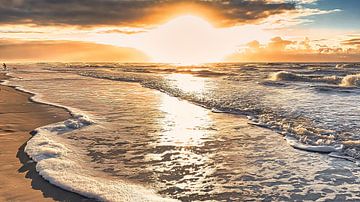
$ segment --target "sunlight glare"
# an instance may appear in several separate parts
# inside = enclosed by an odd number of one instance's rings
[[[121,47],[131,47],[141,51],[151,58],[151,62],[170,63],[180,66],[199,65],[204,63],[221,62],[229,55],[238,52],[248,43],[254,40],[267,44],[274,35],[263,27],[259,25],[245,25],[234,27],[220,28],[216,28],[209,22],[201,18],[194,15],[182,15],[158,27],[142,32],[135,34],[121,34],[117,33],[97,34],[90,36],[87,40],[102,44],[114,45]]]
[[[222,61],[222,59],[225,55],[230,53],[232,49],[228,47],[226,43],[222,43],[223,36],[220,33],[221,31],[213,27],[210,23],[199,17],[189,15],[185,15],[176,18],[150,32],[144,40],[142,49],[156,62],[178,63],[183,64],[196,64]]]
[[[182,91],[189,93],[195,93],[199,95],[199,94],[204,93],[206,86],[206,81],[208,80],[207,78],[195,77],[193,75],[187,74],[171,74],[165,77],[168,79],[172,86],[173,86],[180,89]]]
[[[163,130],[161,137],[161,145],[184,146],[199,146],[203,144],[207,136],[212,132],[207,129],[211,126],[211,120],[208,115],[208,111],[200,107],[191,104],[185,101],[178,101],[177,98],[166,95],[162,95],[161,100],[160,111],[166,112],[166,116],[158,121],[162,124]]]

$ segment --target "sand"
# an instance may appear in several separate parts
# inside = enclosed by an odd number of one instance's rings
[[[11,87],[0,85],[0,201],[87,201],[89,200],[77,194],[65,191],[49,183],[39,176],[35,169],[35,164],[23,151],[27,141],[31,136],[30,132],[37,127],[66,120],[71,115],[64,109],[58,108],[48,105],[35,103],[29,100],[31,94],[18,91]],[[3,73],[0,73],[0,81],[7,78]]]

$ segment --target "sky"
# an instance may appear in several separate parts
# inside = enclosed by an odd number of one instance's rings
[[[128,62],[158,62],[192,64],[212,62],[360,62],[360,0],[191,0],[89,0],[85,1],[73,0],[0,0],[0,61],[19,62]]]

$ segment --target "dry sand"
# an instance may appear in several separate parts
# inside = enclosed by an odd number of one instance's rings
[[[71,115],[64,109],[54,107],[48,105],[35,103],[29,100],[31,94],[18,91],[11,87],[0,85],[0,201],[89,201],[77,194],[65,191],[52,185],[39,176],[35,169],[35,165],[24,152],[24,148],[28,139],[31,138],[30,132],[35,128],[52,123],[62,121],[66,119]],[[4,74],[0,73],[0,81],[7,78]]]

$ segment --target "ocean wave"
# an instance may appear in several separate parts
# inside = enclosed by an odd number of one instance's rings
[[[313,121],[300,114],[295,114],[289,113],[279,110],[275,110],[261,103],[261,94],[254,95],[255,91],[243,91],[237,88],[232,88],[225,92],[223,91],[226,86],[219,88],[215,91],[208,94],[201,94],[189,92],[183,90],[174,85],[163,77],[145,77],[142,75],[136,75],[132,74],[135,78],[142,86],[160,91],[175,97],[177,97],[211,110],[216,113],[228,113],[248,116],[252,117],[250,124],[268,128],[277,132],[283,135],[291,135],[297,138],[299,142],[305,145],[320,146],[332,146],[337,144],[341,144],[341,140],[347,135],[343,131],[337,130],[327,130],[323,129],[319,126],[314,125]],[[270,82],[264,85],[275,85],[282,86],[280,81],[287,81],[324,82],[338,85],[342,78],[337,76],[307,76],[285,71],[281,71],[273,74]],[[101,78],[106,79],[122,81],[126,81],[127,74],[121,73],[108,72],[105,74],[102,72],[97,75],[97,71],[92,71],[91,74],[82,71],[79,75],[85,75],[97,78],[101,75]],[[259,99],[253,99],[255,95]],[[351,151],[347,149],[343,151]]]
[[[360,86],[360,74],[355,74],[357,75],[348,75],[343,78],[340,84],[340,86],[347,87],[353,87]]]
[[[318,82],[335,83],[340,81],[341,79],[341,78],[335,75],[331,76],[314,76],[302,75],[290,72],[284,71],[279,71],[281,72],[276,72],[271,74],[270,76],[270,80],[275,81],[293,81],[312,82]]]
[[[356,68],[359,67],[359,64],[337,64],[335,67],[335,68],[340,69],[352,68]]]
[[[342,77],[336,75],[328,76],[316,76],[302,75],[290,72],[284,71],[279,71],[281,72],[276,72],[271,74],[269,78],[269,80],[276,82],[277,81],[290,81],[311,82],[320,82],[332,84],[338,84],[339,86],[346,87],[355,87],[360,86],[360,74],[358,74],[348,75],[342,78]]]
[[[346,64],[338,64],[334,67],[338,69],[344,68],[350,65]]]
[[[275,81],[307,81],[306,77],[301,76],[294,73],[289,72],[285,71],[279,71],[281,72],[272,73],[270,76],[270,80]]]

